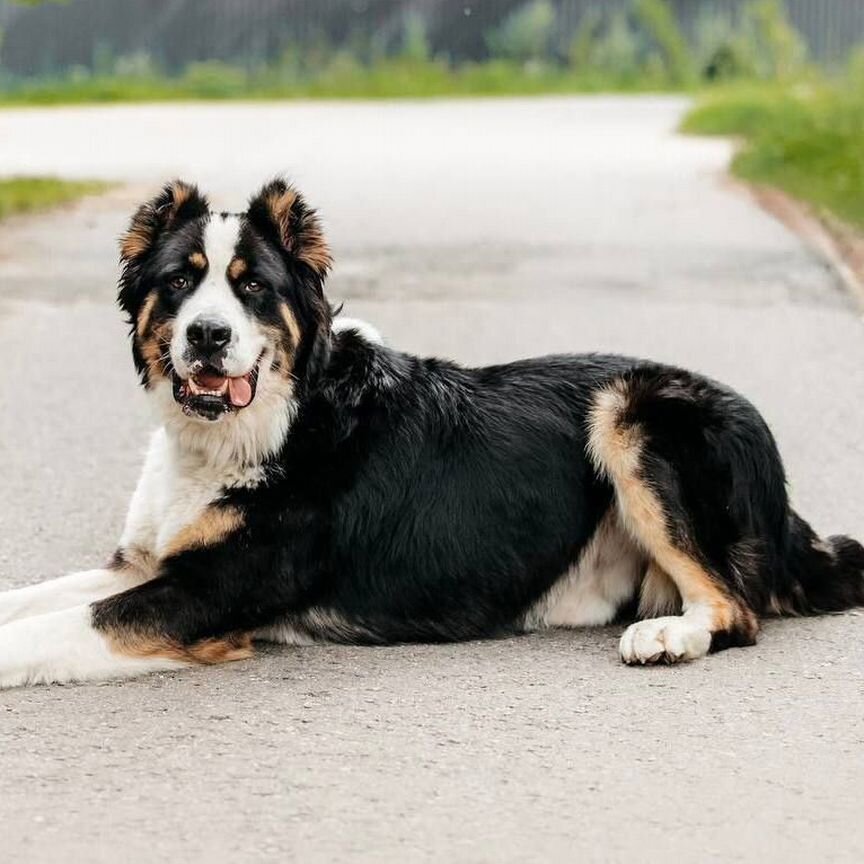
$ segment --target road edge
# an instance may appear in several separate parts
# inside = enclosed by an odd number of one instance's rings
[[[729,176],[730,182],[742,189],[764,210],[775,218],[802,240],[810,250],[814,252],[828,264],[843,287],[852,298],[864,321],[864,234],[825,212],[774,187],[748,183]]]

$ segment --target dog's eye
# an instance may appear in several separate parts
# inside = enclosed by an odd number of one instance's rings
[[[189,285],[189,280],[183,276],[175,276],[169,280],[169,286],[176,291],[184,291]]]
[[[257,294],[263,291],[264,287],[261,283],[253,280],[243,282],[242,289],[246,294]]]

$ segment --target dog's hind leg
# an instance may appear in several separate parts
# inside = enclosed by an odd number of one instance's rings
[[[697,659],[712,650],[755,642],[759,626],[755,615],[734,582],[734,577],[699,544],[698,519],[720,521],[729,517],[710,490],[694,489],[681,470],[681,459],[700,464],[701,431],[690,417],[680,416],[681,400],[690,408],[700,394],[680,394],[680,385],[662,376],[655,377],[620,379],[596,395],[590,416],[589,445],[597,469],[611,479],[622,524],[651,560],[641,594],[640,615],[662,615],[637,622],[629,627],[621,639],[620,652],[624,662],[643,664]],[[709,506],[705,514],[694,515],[685,504],[701,494]],[[714,481],[724,490],[735,486],[727,483],[728,477],[703,477],[705,486]],[[679,597],[681,614],[670,615],[677,605]],[[660,439],[667,430],[670,439]]]

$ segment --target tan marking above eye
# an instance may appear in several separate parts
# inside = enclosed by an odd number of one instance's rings
[[[197,269],[204,270],[207,266],[207,259],[203,253],[199,252],[193,252],[189,257],[190,264]]]
[[[228,275],[233,280],[238,280],[243,276],[247,269],[247,264],[245,260],[241,258],[235,258],[229,263],[228,270]]]

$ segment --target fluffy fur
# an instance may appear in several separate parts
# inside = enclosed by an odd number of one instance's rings
[[[214,214],[196,187],[176,181],[138,210],[123,241],[119,303],[129,319],[135,365],[161,416],[117,552],[107,568],[0,595],[0,686],[106,677],[249,657],[254,639],[380,643],[498,638],[541,627],[596,625],[635,615],[621,641],[621,658],[637,664],[690,660],[729,646],[753,644],[762,615],[832,612],[864,603],[864,548],[847,537],[820,540],[789,505],[782,465],[772,435],[753,405],[726,387],[684,370],[615,355],[552,356],[474,370],[389,349],[363,322],[334,321],[323,290],[331,258],[319,220],[296,189],[278,179],[261,189],[242,214]]]

